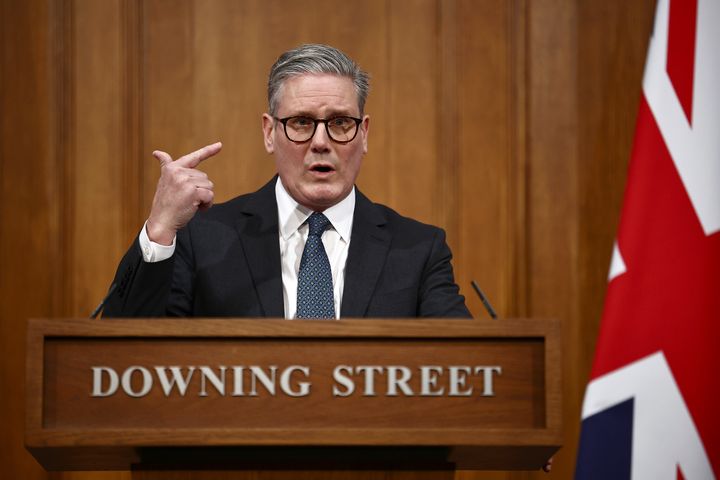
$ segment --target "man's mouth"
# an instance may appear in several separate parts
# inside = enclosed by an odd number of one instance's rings
[[[324,164],[316,164],[311,166],[310,170],[311,172],[320,173],[329,173],[334,171],[335,170],[332,165]]]

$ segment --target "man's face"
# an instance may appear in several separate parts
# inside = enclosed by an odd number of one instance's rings
[[[293,143],[285,135],[282,123],[274,120],[269,114],[263,114],[264,143],[268,153],[274,154],[279,175],[286,190],[299,203],[315,211],[322,211],[344,199],[350,193],[360,169],[362,158],[367,151],[367,141],[369,117],[365,115],[354,139],[347,143],[337,143],[329,138],[324,124],[319,123],[312,138],[305,143]],[[292,77],[285,80],[279,92],[279,100],[276,114],[277,118],[304,116],[316,119],[326,119],[338,116],[360,117],[356,92],[352,79],[330,74],[309,74]]]

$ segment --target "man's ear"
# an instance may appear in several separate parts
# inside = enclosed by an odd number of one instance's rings
[[[368,141],[369,127],[370,119],[369,115],[365,115],[362,122],[359,127],[361,130],[363,138],[362,137],[363,143],[363,153],[366,154],[368,150]]]
[[[263,138],[266,151],[271,155],[274,151],[274,136],[273,136],[275,125],[275,121],[273,117],[266,113],[262,117],[262,122]]]

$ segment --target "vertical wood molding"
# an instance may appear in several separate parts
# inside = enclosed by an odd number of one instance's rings
[[[123,151],[121,157],[123,161],[122,168],[123,202],[121,231],[128,244],[132,241],[143,222],[145,199],[143,194],[142,163],[146,158],[144,150],[143,120],[144,98],[143,66],[144,52],[144,37],[143,6],[135,0],[124,0],[122,5],[121,46],[123,52],[124,72],[122,80],[122,92],[124,101],[122,115],[122,127]]]
[[[577,83],[577,44],[579,32],[577,4],[559,0],[534,0],[528,3],[528,108],[527,112],[528,166],[527,240],[528,244],[528,291],[527,314],[536,317],[551,317],[560,319],[562,332],[563,378],[574,378],[579,353],[578,328],[583,320],[580,316],[580,272],[582,267],[579,263],[581,213],[579,179],[581,168],[578,152],[578,117],[580,113]],[[563,418],[564,448],[557,454],[553,472],[564,478],[572,477],[580,416],[579,412],[581,385],[565,381],[563,385]]]
[[[438,8],[436,0],[416,0],[407,3],[393,2],[390,14],[391,34],[389,38],[391,53],[389,58],[390,82],[385,87],[392,91],[389,104],[390,108],[386,127],[391,134],[389,149],[391,153],[390,205],[401,213],[427,223],[439,223],[436,215],[437,171],[440,160],[437,155],[440,114],[437,100],[439,75],[438,42]],[[412,9],[413,15],[408,16],[408,9]]]
[[[137,96],[132,92],[137,91],[136,44],[135,27],[129,24],[137,6],[128,5],[125,0],[74,0],[73,23],[73,59],[67,64],[74,74],[72,99],[71,154],[66,160],[69,167],[66,178],[72,212],[66,223],[72,243],[67,250],[73,259],[69,274],[72,278],[72,315],[86,315],[105,294],[116,267],[115,263],[127,248],[131,239],[125,236],[130,218],[136,215],[137,187],[132,178],[136,178],[137,122]]]
[[[76,287],[75,276],[70,273],[74,270],[75,261],[74,236],[73,227],[75,223],[75,181],[76,177],[75,150],[76,111],[75,106],[76,85],[75,70],[75,1],[70,0],[59,3],[50,2],[55,8],[55,36],[54,40],[59,47],[56,56],[55,70],[57,79],[55,83],[56,103],[55,115],[58,135],[55,143],[58,178],[58,200],[57,207],[59,254],[58,264],[52,270],[56,309],[58,315],[72,315],[73,294]]]
[[[58,123],[56,117],[57,93],[55,89],[58,46],[56,42],[56,26],[53,21],[54,5],[46,0],[1,1],[0,6],[0,106],[2,113],[0,120],[0,267],[0,417],[0,477],[11,479],[46,479],[48,475],[24,448],[24,400],[25,324],[28,317],[58,315],[56,304],[60,298],[54,284],[61,261],[59,236],[58,193],[62,180],[57,169],[59,165],[54,141],[58,138]]]
[[[510,158],[507,175],[510,180],[508,196],[509,207],[508,236],[512,244],[508,261],[508,284],[507,289],[510,293],[510,298],[507,315],[512,316],[524,317],[528,315],[528,291],[530,287],[528,271],[528,252],[530,248],[527,224],[528,190],[527,173],[527,81],[527,4],[526,0],[508,0],[509,15],[508,36],[507,41],[510,47],[509,75],[510,83],[508,99],[510,112],[508,129],[510,138]]]
[[[459,152],[457,74],[457,0],[437,0],[438,42],[438,67],[435,72],[437,89],[438,127],[436,146],[436,162],[435,166],[437,179],[433,215],[435,222],[446,229],[448,241],[453,251],[458,251],[460,238],[459,189]]]
[[[531,285],[528,306],[529,314],[559,316],[565,323],[577,317],[578,310],[577,283],[578,225],[579,211],[577,135],[578,121],[576,73],[577,69],[577,15],[575,5],[570,6],[563,0],[538,0],[532,2],[529,13],[528,113],[528,239],[531,243],[532,254],[528,260]]]
[[[512,6],[505,2],[477,2],[466,0],[458,0],[456,17],[457,67],[458,74],[456,83],[458,120],[455,124],[458,131],[457,145],[459,161],[457,184],[460,241],[455,253],[458,270],[457,280],[466,297],[468,307],[479,318],[487,318],[488,314],[477,296],[470,287],[470,279],[478,280],[500,316],[508,316],[513,300],[513,285],[512,258],[514,254],[514,221],[511,217],[512,203],[510,197],[515,191],[514,179],[509,174],[512,163],[512,104],[509,98],[513,93],[513,71],[514,53],[508,42]]]

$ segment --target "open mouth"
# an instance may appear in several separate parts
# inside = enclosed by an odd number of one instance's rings
[[[334,171],[334,167],[327,165],[313,165],[310,170],[313,172],[324,173],[328,173]]]

